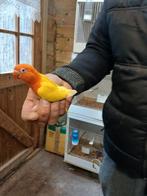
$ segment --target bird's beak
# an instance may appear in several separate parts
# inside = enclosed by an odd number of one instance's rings
[[[20,79],[20,72],[16,70],[14,70],[13,75],[14,79]]]

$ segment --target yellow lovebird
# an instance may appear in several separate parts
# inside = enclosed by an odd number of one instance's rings
[[[38,72],[33,66],[25,64],[19,64],[15,66],[14,70],[13,75],[15,79],[20,79],[22,80],[29,85],[30,88],[41,98],[46,100],[50,102],[54,102],[62,100],[68,97],[70,97],[76,94],[77,92],[76,90],[68,89],[62,86],[57,85],[57,84],[46,76]]]

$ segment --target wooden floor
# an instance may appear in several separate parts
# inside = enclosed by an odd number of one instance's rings
[[[5,183],[1,185],[0,190],[0,196],[102,196],[100,186],[98,180],[97,175],[94,174],[70,165],[64,162],[63,161],[63,157],[58,156],[44,151],[41,151],[34,157],[18,169],[16,173],[11,176]]]

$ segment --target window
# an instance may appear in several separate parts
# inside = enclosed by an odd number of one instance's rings
[[[33,29],[33,22],[31,21],[24,21],[23,18],[16,17],[13,19],[6,18],[0,19],[0,68],[0,73],[5,73],[12,72],[14,65],[20,63],[24,63],[33,64],[33,40],[34,36]]]
[[[7,3],[0,4],[0,74],[5,73],[11,73],[13,70],[15,64],[22,63],[33,64],[34,62],[34,21],[36,20],[37,10],[39,14],[40,13],[39,6],[40,4],[39,0],[26,1],[20,0],[14,0],[12,1],[8,0],[6,1],[2,1]],[[33,8],[33,1],[35,6]]]
[[[74,44],[74,53],[78,53],[82,51],[85,47],[92,27],[93,27],[95,21],[101,11],[103,5],[103,1],[105,0],[77,0],[76,13],[75,27]]]

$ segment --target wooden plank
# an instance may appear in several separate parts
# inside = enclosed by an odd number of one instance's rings
[[[72,60],[71,59],[72,52],[67,51],[69,52],[62,51],[58,50],[60,51],[56,51],[56,61],[60,61],[59,62],[63,61],[67,63],[68,63]]]
[[[37,156],[37,152],[38,153],[43,150],[41,148],[37,148],[35,149],[27,156],[26,161],[31,160],[36,154]]]
[[[0,92],[0,108],[5,112],[7,112],[8,105],[7,104],[7,90],[5,89],[1,89]]]
[[[56,28],[56,24],[55,17],[53,17],[53,16],[49,14],[48,17],[47,29],[47,33],[50,33],[55,32]]]
[[[71,51],[72,51],[73,47],[73,39],[71,38],[66,37],[66,38],[59,37],[58,39],[57,37],[56,44],[56,49],[59,50],[68,51],[66,52]]]
[[[46,55],[54,56],[55,54],[55,44],[51,42],[47,42],[47,48]]]
[[[4,90],[8,91],[7,92],[7,104],[8,108],[7,111],[7,115],[14,120],[16,119],[16,113],[19,111],[16,111],[16,105],[19,103],[16,103],[20,100],[18,99],[16,99],[15,88],[16,87],[10,87]]]
[[[41,29],[41,23],[35,22],[34,31],[35,36],[34,39],[34,64],[35,68],[39,71],[41,71],[42,55],[42,44]]]
[[[56,39],[55,32],[48,32],[47,38],[47,42],[50,42],[54,43]]]
[[[16,138],[19,142],[23,144],[27,147],[32,146],[33,142],[32,136],[31,138],[20,126],[5,113],[0,109],[0,127],[4,128],[6,131]]]
[[[56,65],[56,67],[61,67],[68,64],[67,62],[58,62],[57,60]]]
[[[54,45],[54,43],[56,39],[56,31],[57,27],[56,23],[55,18],[54,18],[50,15],[48,15],[48,19],[47,32],[47,42],[52,42]]]
[[[0,168],[0,184],[2,183],[2,179],[7,175],[9,174],[14,170],[23,162],[24,162],[25,159],[33,152],[33,148],[31,147],[32,148],[28,148],[24,150],[17,155],[11,159],[5,164],[1,167]]]
[[[59,26],[58,24],[57,31],[57,37],[64,37],[73,38],[74,36],[74,25],[61,25]]]
[[[48,15],[48,0],[43,0],[41,1],[42,11],[42,19],[43,17],[42,24],[42,64],[41,69],[42,73],[46,73],[46,55],[47,49],[46,51],[47,47],[47,31]]]
[[[47,73],[50,72],[55,69],[55,56],[53,56],[47,55],[47,68],[46,69]]]
[[[54,16],[56,12],[54,2],[54,0],[48,0],[48,5],[49,3],[48,10],[48,14],[52,16]]]
[[[59,25],[74,25],[75,23],[75,11],[69,11],[61,14],[57,13],[55,17],[56,21],[56,24]]]
[[[76,0],[68,1],[70,0],[64,0],[60,1],[58,0],[54,0],[54,6],[56,10],[57,13],[61,13],[62,14],[64,12],[68,12],[71,11],[69,12],[74,11],[75,13],[76,4]]]
[[[0,89],[2,89],[14,86],[22,85],[25,83],[19,80],[14,80],[12,73],[9,74],[0,74]]]
[[[56,22],[53,16],[49,15],[48,16],[47,32],[47,36],[46,51],[46,71],[47,73],[55,69],[55,58],[56,50],[55,46],[56,36]],[[50,6],[50,3],[49,4]]]
[[[25,147],[23,144],[22,144],[7,132],[5,131],[6,130],[0,127],[0,167],[12,158],[26,148]]]
[[[48,18],[47,31],[47,42],[52,42],[54,45],[54,43],[56,39],[56,27],[57,29],[56,25],[57,27],[55,19],[53,16],[49,15],[48,14]]]
[[[33,37],[33,35],[27,33],[17,32],[9,30],[1,29],[0,28],[0,32],[3,33],[10,34],[18,36],[19,35],[30,37]]]
[[[15,117],[15,121],[19,126],[23,128],[24,127],[24,123],[27,123],[25,122],[21,119],[21,112],[23,103],[27,94],[26,88],[25,84],[24,86],[18,86],[13,88],[13,90],[15,93],[15,100],[13,100],[15,104],[15,111],[16,109]],[[24,130],[27,131],[28,133],[28,130]]]
[[[41,129],[39,125],[39,123],[34,123],[36,122],[33,123],[32,121],[31,125],[31,129],[32,131],[30,136],[33,138],[33,145],[34,149],[38,147],[39,145],[39,141]]]

